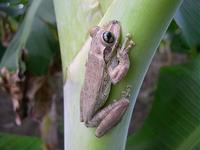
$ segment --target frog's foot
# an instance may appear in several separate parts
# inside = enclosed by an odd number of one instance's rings
[[[130,97],[130,93],[132,86],[131,85],[127,85],[124,91],[121,92],[121,96],[122,98],[126,98],[129,99]]]
[[[127,52],[128,54],[129,49],[130,49],[135,46],[135,42],[133,41],[130,33],[128,33],[125,37],[125,39],[119,52],[119,56],[122,55],[126,54]]]
[[[107,133],[110,129],[111,129],[120,121],[126,110],[129,104],[129,100],[125,98],[123,98],[109,105],[103,109],[98,112],[93,118],[92,120],[87,122],[86,126],[91,127],[97,127],[95,135],[98,137],[100,137]]]

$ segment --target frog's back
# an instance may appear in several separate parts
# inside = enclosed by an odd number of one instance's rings
[[[80,99],[81,99],[83,107],[83,117],[84,121],[91,119],[94,112],[94,109],[96,105],[99,92],[100,91],[102,82],[104,78],[104,70],[105,62],[101,59],[91,54],[89,54],[87,63],[86,64],[86,70],[84,84],[82,88]]]

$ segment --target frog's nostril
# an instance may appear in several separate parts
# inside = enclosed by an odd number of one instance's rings
[[[120,22],[116,20],[113,20],[112,23],[114,24],[118,24]]]

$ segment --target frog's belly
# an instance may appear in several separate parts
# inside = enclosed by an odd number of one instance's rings
[[[100,95],[99,95],[102,91],[102,86],[104,83],[104,76],[105,62],[101,59],[96,58],[96,57],[89,55],[88,57],[88,61],[86,65],[86,70],[84,84],[82,88],[81,94],[80,98],[82,102],[82,106],[83,120],[86,122],[92,119],[93,115],[95,112],[96,107],[101,104],[100,100],[99,99]]]

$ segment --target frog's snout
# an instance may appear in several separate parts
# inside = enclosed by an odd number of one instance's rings
[[[119,21],[115,20],[114,21],[113,19],[112,24],[119,24]]]

